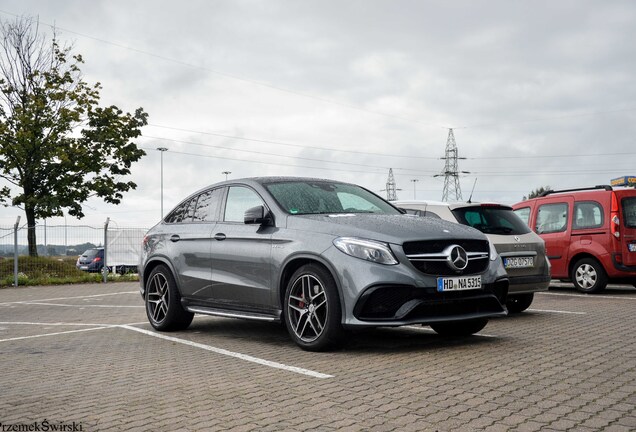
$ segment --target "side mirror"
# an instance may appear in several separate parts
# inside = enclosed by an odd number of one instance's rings
[[[269,212],[265,208],[265,207],[261,205],[259,206],[253,207],[245,211],[244,216],[244,224],[268,224],[272,222],[272,218]]]

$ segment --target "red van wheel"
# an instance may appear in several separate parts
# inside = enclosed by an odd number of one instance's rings
[[[608,281],[606,273],[602,265],[594,259],[590,258],[583,258],[576,262],[576,263],[572,269],[571,279],[578,291],[585,293],[597,293],[605,289]]]

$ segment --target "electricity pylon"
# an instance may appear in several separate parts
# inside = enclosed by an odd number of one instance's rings
[[[389,168],[389,172],[385,190],[381,190],[387,192],[387,201],[396,201],[397,199],[397,190],[401,190],[396,188],[396,185],[393,173],[392,168]]]
[[[442,196],[442,201],[449,201],[449,199],[456,201],[462,201],[462,194],[459,180],[458,159],[466,159],[458,157],[458,151],[452,127],[449,128],[449,132],[445,150],[445,158],[441,158],[445,160],[445,166],[443,172],[439,176],[444,176],[444,184]],[[462,173],[467,173],[469,172],[462,171]]]

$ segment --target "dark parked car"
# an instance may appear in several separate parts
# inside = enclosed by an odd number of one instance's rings
[[[140,289],[151,326],[160,331],[186,329],[196,313],[270,321],[283,321],[296,345],[308,350],[324,350],[339,345],[346,329],[369,327],[424,324],[445,335],[469,335],[480,331],[491,317],[507,315],[505,304],[508,286],[506,273],[494,247],[484,234],[472,228],[444,221],[407,215],[373,193],[356,185],[320,179],[265,177],[222,182],[199,191],[185,199],[160,223],[150,230],[144,240],[140,266]]]
[[[76,263],[76,267],[80,270],[90,272],[101,272],[103,268],[104,264],[104,248],[93,248],[85,251],[78,259]]]

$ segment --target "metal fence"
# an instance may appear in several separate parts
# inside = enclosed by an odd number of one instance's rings
[[[28,231],[26,224],[20,225],[19,217],[14,226],[0,226],[0,286],[27,284],[29,278],[43,280],[50,279],[76,277],[91,273],[106,283],[108,274],[136,273],[143,238],[148,229],[133,227],[120,227],[108,220],[101,226],[73,225],[48,225],[44,222],[31,229],[35,231],[38,259],[29,258]],[[90,257],[91,263],[86,262]],[[84,255],[81,262],[79,258]]]

